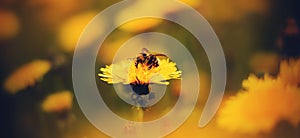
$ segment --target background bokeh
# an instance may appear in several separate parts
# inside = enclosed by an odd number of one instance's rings
[[[1,86],[0,93],[1,111],[0,120],[0,137],[7,138],[29,137],[34,138],[51,138],[55,137],[72,138],[84,138],[109,137],[93,127],[85,117],[78,106],[73,93],[72,78],[72,56],[80,34],[91,19],[102,10],[119,1],[115,0],[106,1],[102,0],[25,0],[21,1],[13,0],[0,0],[0,82]],[[212,26],[220,40],[226,57],[228,77],[224,101],[228,100],[230,96],[236,95],[241,88],[242,81],[252,73],[258,76],[268,73],[272,75],[277,75],[279,71],[279,64],[282,59],[297,58],[300,54],[300,36],[299,32],[300,14],[300,3],[296,0],[204,0],[180,0],[195,9],[205,17]],[[187,47],[193,56],[198,66],[201,85],[199,98],[195,109],[186,122],[173,133],[167,136],[168,137],[229,137],[300,137],[300,125],[294,126],[286,121],[277,122],[273,129],[267,132],[249,133],[228,130],[218,126],[216,122],[216,116],[205,128],[198,128],[198,121],[210,90],[210,67],[205,53],[199,42],[184,28],[172,22],[150,18],[130,22],[121,26],[109,35],[103,44],[98,54],[95,72],[99,72],[99,68],[111,64],[115,54],[122,44],[132,37],[140,33],[152,31],[164,33],[174,37]],[[100,92],[108,106],[116,113],[122,117],[131,120],[136,120],[136,111],[129,105],[124,103],[116,94],[112,86],[99,80],[95,80],[102,91]],[[153,106],[151,110],[144,113],[144,121],[152,120],[166,114],[176,102],[180,91],[180,82],[173,80],[169,85],[166,93],[161,102]],[[118,20],[136,11],[146,11],[156,3],[150,2],[132,1],[132,6],[125,9],[112,18]],[[178,12],[182,12],[180,8],[170,6],[158,11],[164,16],[171,16]],[[50,95],[67,92],[72,95],[59,95],[52,101]],[[105,25],[100,24],[94,28],[99,34]],[[51,101],[49,106],[44,106],[47,100]],[[123,130],[130,131],[130,125]]]

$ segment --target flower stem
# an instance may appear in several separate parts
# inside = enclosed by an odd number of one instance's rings
[[[135,115],[134,120],[137,122],[143,122],[144,114],[144,110],[140,107],[136,107],[135,113],[134,117]]]

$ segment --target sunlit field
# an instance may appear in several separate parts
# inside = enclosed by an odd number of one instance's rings
[[[101,96],[105,104],[112,113],[123,119],[128,121],[121,132],[114,132],[126,137],[133,135],[139,130],[131,122],[151,122],[168,115],[183,96],[187,100],[186,109],[180,110],[179,115],[189,113],[188,108],[195,104],[191,113],[181,125],[169,134],[162,134],[173,127],[176,119],[163,122],[160,126],[156,126],[155,130],[161,131],[161,136],[168,138],[194,137],[211,138],[300,138],[300,9],[300,2],[295,0],[177,0],[181,3],[192,8],[206,19],[216,34],[222,47],[224,53],[226,65],[226,85],[223,98],[220,104],[216,99],[212,100],[212,107],[218,107],[216,113],[206,126],[199,127],[199,120],[203,114],[210,93],[212,81],[212,70],[207,51],[194,35],[184,26],[163,18],[146,17],[132,20],[118,26],[108,34],[102,44],[98,43],[99,37],[107,32],[107,28],[121,21],[138,13],[154,13],[162,17],[171,17],[175,19],[181,19],[178,13],[185,13],[187,10],[179,6],[156,0],[132,0],[128,6],[124,7],[108,17],[99,19],[95,18],[98,13],[121,1],[113,0],[9,0],[1,0],[0,5],[0,97],[1,107],[0,138],[98,138],[115,136],[101,131],[91,122],[82,109],[74,88],[74,75],[73,62],[75,53],[79,53],[80,58],[90,57],[88,51],[92,49],[91,45],[99,46],[91,71],[93,75],[90,80],[82,80],[84,84],[95,84],[98,90],[97,94]],[[169,36],[182,45],[182,49],[156,37],[162,34]],[[104,109],[95,106],[94,110],[101,114]],[[192,23],[197,20],[188,17],[187,23]],[[198,97],[191,92],[195,90],[199,92]],[[115,128],[114,123],[106,127]],[[193,79],[199,77],[199,83]],[[85,95],[84,91],[80,91],[80,95]],[[97,24],[90,23],[95,19]],[[80,66],[85,66],[90,63],[84,63]],[[147,135],[137,137],[152,137]],[[197,70],[193,71],[193,64]],[[199,26],[199,31],[204,30]],[[167,5],[162,7],[160,3]],[[88,96],[89,88],[86,92]]]

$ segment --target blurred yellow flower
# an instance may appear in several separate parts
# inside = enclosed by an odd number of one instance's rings
[[[25,3],[26,8],[30,9],[34,9],[35,12],[35,16],[37,16],[39,22],[41,22],[45,27],[45,29],[52,29],[56,30],[65,18],[70,16],[77,12],[90,6],[93,2],[92,0],[84,0],[86,1],[78,0],[42,0],[44,1],[36,0],[26,0]]]
[[[131,19],[132,16],[139,15],[142,11],[146,16],[149,12],[150,13],[156,12],[156,14],[161,16],[162,17],[166,14],[170,12],[174,12],[180,10],[180,8],[172,3],[168,3],[170,2],[168,1],[150,0],[152,1],[136,1],[128,7],[124,8],[124,10],[120,12],[116,18],[116,22],[120,21],[124,19]],[[122,30],[136,33],[139,32],[145,31],[149,29],[153,28],[158,25],[163,21],[162,19],[146,17],[144,18],[132,20],[118,27]],[[187,4],[192,7],[197,7],[201,4],[202,0],[179,0],[181,1],[186,4]],[[168,5],[168,8],[167,8],[163,5]],[[152,10],[155,9],[154,11]]]
[[[197,8],[199,11],[206,19],[215,21],[220,22],[227,22],[236,21],[240,20],[249,15],[257,14],[258,15],[262,15],[267,14],[270,10],[270,1],[268,0],[252,0],[250,4],[247,0],[237,0],[233,1],[223,0],[216,0],[214,1],[202,1],[201,6],[200,8]]]
[[[231,131],[237,131],[247,133],[269,132],[280,120],[285,120],[296,126],[300,121],[300,88],[296,86],[288,86],[284,85],[281,81],[268,75],[265,75],[264,78],[258,78],[254,75],[250,75],[248,79],[243,81],[243,90],[239,91],[238,95],[233,97],[226,102],[224,107],[220,111],[218,118],[218,124],[222,127]]]
[[[49,61],[45,60],[35,60],[22,66],[14,71],[11,75],[7,77],[4,83],[4,89],[13,94],[17,93],[19,91],[35,84],[36,81],[40,79],[49,71],[51,67],[51,63]]]
[[[97,59],[101,61],[102,63],[107,64],[112,62],[115,56],[115,55],[120,48],[126,41],[132,37],[132,35],[125,34],[117,34],[112,36],[116,36],[117,37],[107,38],[109,40],[104,41],[104,42],[100,48]]]
[[[125,8],[120,12],[116,18],[117,23],[118,22],[122,20],[128,19],[132,19],[132,17],[140,17],[139,15],[142,13],[146,15],[149,13],[153,13],[162,17],[171,12],[175,12],[181,9],[180,6],[177,5],[168,1],[152,0],[150,1],[135,1],[129,6]],[[164,20],[156,18],[146,17],[144,18],[132,20],[118,27],[122,30],[135,33],[142,32],[155,27],[161,23]],[[179,0],[182,2],[189,5],[190,6],[195,8],[200,6],[202,0]],[[167,4],[168,8],[165,7]]]
[[[202,0],[179,0],[182,2],[189,5],[190,6],[194,8],[196,8],[200,6],[202,2]]]
[[[0,27],[0,39],[6,39],[11,38],[17,35],[19,31],[20,25],[18,17],[12,12],[11,11],[3,10],[0,9],[0,18],[1,22]]]
[[[269,9],[271,0],[252,0],[250,4],[248,0],[237,0],[233,2],[236,6],[237,10],[244,14],[255,13],[267,13]]]
[[[278,76],[280,80],[287,85],[291,85],[298,86],[299,88],[300,84],[300,59],[289,59],[291,60],[286,60],[281,62],[280,67],[280,71],[279,76]]]
[[[119,29],[126,31],[133,32],[139,32],[146,31],[148,29],[152,28],[156,26],[163,21],[161,20],[163,19],[151,18],[141,18],[143,19],[139,19],[133,20],[124,24],[119,27]]]
[[[140,1],[134,1],[131,5],[126,7],[121,11],[117,14],[115,21],[118,22],[125,20],[125,21],[129,19],[133,19],[133,17],[140,17],[141,14],[145,14],[146,15],[149,13],[154,13],[154,12],[158,15],[164,16],[162,15],[165,14],[165,9],[167,8],[159,6],[162,4],[155,4],[158,3],[162,3],[163,1],[154,0],[148,1],[142,1],[138,0]],[[130,20],[130,22],[128,22],[120,26],[121,31],[122,30],[136,33],[147,30],[148,29],[153,28],[159,24],[164,20],[160,19],[152,18],[148,17],[143,18],[134,20]],[[155,10],[153,10],[154,7],[152,6],[155,6]]]
[[[88,11],[77,15],[75,15],[66,20],[62,25],[58,34],[58,40],[60,44],[62,50],[66,52],[73,52],[77,44],[77,40],[78,41],[81,34],[84,30],[86,26],[93,18],[93,17],[97,15],[97,12],[92,11]],[[97,36],[97,34],[101,33],[103,25],[101,24],[97,24],[97,26],[91,26],[89,27],[93,27],[93,31],[89,30],[91,32],[88,32],[89,36],[90,37],[84,37],[81,41],[82,44],[87,45],[91,43]]]
[[[42,104],[42,110],[46,112],[59,112],[71,109],[72,108],[73,96],[70,91],[59,91],[61,92],[57,92],[46,97]]]
[[[231,131],[237,131],[247,133],[257,133],[262,131],[269,132],[276,124],[278,122],[282,120],[287,120],[292,124],[296,126],[300,121],[300,89],[295,86],[286,86],[276,79],[269,76],[270,75],[265,75],[263,79],[260,79],[253,75],[250,75],[248,79],[243,81],[243,86],[244,90],[239,91],[238,95],[233,97],[226,102],[224,108],[221,109],[218,120],[218,124],[222,127]]]

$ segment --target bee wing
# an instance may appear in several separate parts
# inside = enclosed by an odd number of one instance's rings
[[[149,53],[149,50],[146,48],[142,48],[141,53]]]
[[[135,57],[131,58],[127,58],[127,60],[133,61],[137,58]]]
[[[154,54],[156,53],[151,54],[157,57],[167,57],[167,55],[158,53]]]
[[[156,56],[158,60],[159,59],[160,60],[167,59],[169,57],[167,55],[159,53],[154,53],[153,51],[152,55]]]
[[[159,59],[161,60],[164,59],[168,58],[168,56],[164,54],[155,52],[151,52],[146,48],[142,48],[141,53],[143,53],[150,54],[155,56]]]

